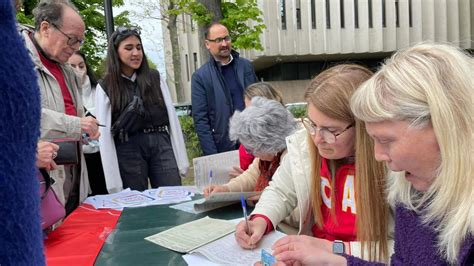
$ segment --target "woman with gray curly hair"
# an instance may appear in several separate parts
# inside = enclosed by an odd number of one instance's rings
[[[246,149],[248,153],[254,155],[256,158],[247,170],[237,177],[232,179],[226,185],[212,185],[205,188],[204,193],[206,197],[211,193],[218,192],[262,191],[268,184],[277,168],[280,164],[280,160],[285,153],[286,149],[286,137],[292,134],[299,128],[293,116],[280,102],[260,97],[254,97],[251,101],[251,105],[241,112],[235,112],[230,121],[229,131],[230,139],[234,141],[239,141]]]

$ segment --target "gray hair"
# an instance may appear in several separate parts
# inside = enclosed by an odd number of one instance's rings
[[[232,141],[239,140],[241,144],[247,148],[255,150],[262,153],[271,154],[275,154],[286,149],[286,137],[297,131],[297,123],[291,113],[280,103],[276,101],[257,96],[252,98],[251,105],[241,112],[237,110],[230,120],[229,136]]]
[[[34,8],[33,12],[35,23],[35,30],[38,31],[42,21],[46,21],[58,27],[61,27],[63,23],[63,11],[65,6],[69,7],[75,11],[79,14],[78,9],[68,0],[43,0],[38,3],[38,5]]]

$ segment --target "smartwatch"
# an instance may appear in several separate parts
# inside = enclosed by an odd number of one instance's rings
[[[339,240],[335,240],[333,243],[332,250],[334,254],[339,254],[337,255],[345,254],[345,246],[343,241]]]

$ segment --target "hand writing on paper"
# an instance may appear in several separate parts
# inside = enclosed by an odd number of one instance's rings
[[[204,189],[204,195],[206,198],[209,197],[210,194],[217,192],[230,192],[228,188],[226,186],[218,185],[211,185],[205,188]]]
[[[241,221],[237,226],[235,236],[237,243],[243,248],[248,249],[252,249],[257,247],[259,241],[260,241],[266,230],[267,226],[265,219],[258,217],[253,220],[248,221],[248,227],[249,231],[247,234],[247,226],[245,221]]]
[[[286,236],[280,239],[273,244],[273,254],[279,262],[275,265],[318,265],[322,264],[329,265],[345,265],[346,261],[344,257],[332,253],[332,242],[330,241],[309,236],[299,235],[293,235],[289,236]]]
[[[229,176],[230,178],[234,178],[240,175],[245,171],[241,169],[240,166],[233,166],[232,170],[229,171]]]
[[[37,145],[36,162],[36,166],[39,168],[44,168],[47,170],[51,170],[56,168],[57,166],[55,162],[54,163],[54,159],[57,155],[57,151],[59,150],[59,146],[53,143],[44,141],[39,141]]]

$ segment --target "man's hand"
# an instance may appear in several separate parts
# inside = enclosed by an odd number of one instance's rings
[[[95,140],[99,138],[100,134],[100,133],[98,129],[98,121],[94,118],[90,116],[86,116],[88,117],[82,117],[80,121],[81,127],[82,132],[88,134],[90,139]]]
[[[56,144],[50,142],[40,141],[37,145],[36,162],[36,166],[39,168],[44,168],[47,170],[51,170],[56,168],[57,166],[55,162],[54,163],[54,159],[57,155],[58,149],[59,151],[59,146]]]

